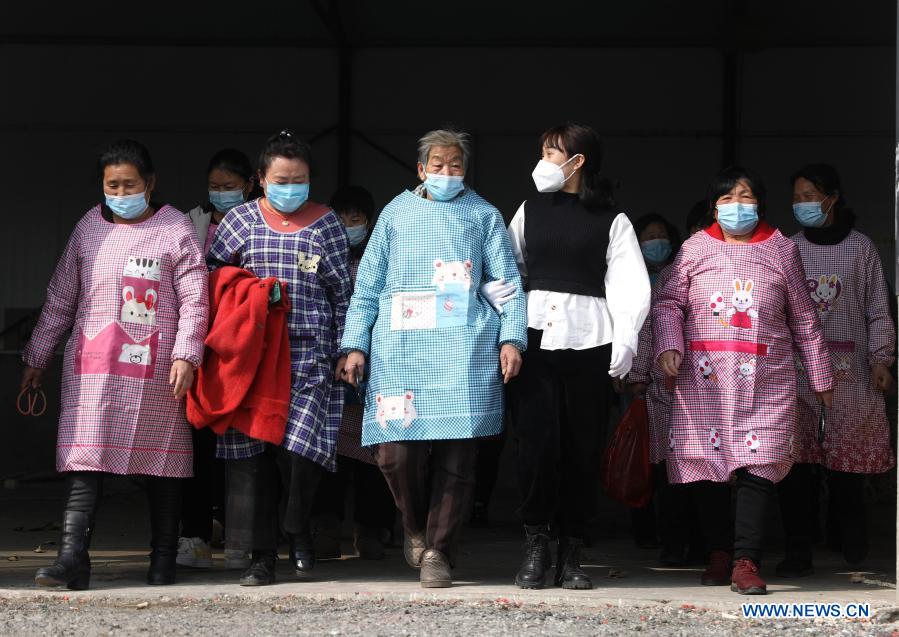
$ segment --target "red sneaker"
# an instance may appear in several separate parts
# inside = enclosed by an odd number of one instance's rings
[[[734,564],[732,575],[731,590],[740,594],[747,595],[762,595],[767,594],[766,583],[762,580],[758,574],[758,567],[751,559],[743,557],[736,560]]]
[[[701,577],[701,584],[708,586],[723,586],[731,583],[732,557],[732,553],[721,550],[712,550],[709,557],[709,565]]]

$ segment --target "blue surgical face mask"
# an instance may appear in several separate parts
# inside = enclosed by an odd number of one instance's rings
[[[656,264],[664,263],[668,259],[672,252],[671,240],[659,238],[641,242],[641,250],[645,259],[650,262]]]
[[[757,204],[752,204],[735,202],[735,203],[720,204],[716,207],[718,212],[717,220],[722,229],[735,236],[739,236],[747,234],[756,228],[759,221]]]
[[[346,227],[346,231],[348,236],[349,242],[352,247],[355,247],[361,244],[367,236],[368,232],[368,224],[358,225],[359,226]]]
[[[266,188],[266,196],[268,200],[277,211],[284,213],[290,213],[294,212],[307,201],[310,187],[309,183],[297,184],[281,184],[267,183]]]
[[[796,219],[802,226],[807,227],[819,228],[823,226],[827,219],[827,215],[822,208],[822,202],[799,202],[793,204],[793,212]]]
[[[218,212],[225,213],[235,206],[239,205],[245,201],[244,190],[220,191],[214,191],[210,190],[208,193],[210,202]]]
[[[459,194],[464,188],[464,176],[457,176],[428,173],[425,182],[425,187],[429,195],[436,201],[449,201]]]
[[[131,220],[140,217],[146,210],[148,206],[146,199],[146,191],[130,195],[118,196],[106,194],[106,205],[118,216],[124,219]]]

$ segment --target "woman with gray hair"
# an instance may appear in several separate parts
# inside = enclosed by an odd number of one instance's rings
[[[368,358],[370,375],[365,398],[362,445],[375,445],[375,456],[401,512],[406,537],[405,556],[410,565],[419,569],[422,587],[450,587],[452,553],[468,510],[473,488],[477,438],[498,434],[502,429],[503,385],[517,375],[526,345],[526,311],[518,272],[501,213],[463,183],[470,148],[467,134],[441,129],[424,136],[419,143],[418,175],[422,182],[415,190],[401,192],[382,212],[361,261],[341,347],[348,356],[344,371],[345,380],[358,385]]]

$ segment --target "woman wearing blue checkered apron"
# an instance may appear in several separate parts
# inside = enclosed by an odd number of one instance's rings
[[[263,585],[273,583],[281,508],[283,529],[289,536],[291,561],[298,577],[307,576],[315,563],[308,520],[322,469],[334,471],[337,434],[342,416],[343,389],[335,380],[335,370],[344,367],[337,352],[351,289],[346,230],[330,207],[309,201],[310,148],[288,130],[270,138],[260,154],[259,179],[266,196],[231,209],[217,229],[208,259],[245,268],[261,278],[275,277],[282,283],[290,300],[288,329],[291,351],[291,397],[285,436],[278,447],[231,429],[218,440],[217,456],[228,460],[227,542],[230,548],[252,551],[251,563],[240,579],[241,585]]]
[[[421,568],[420,581],[423,587],[450,587],[453,551],[473,493],[477,438],[495,435],[502,430],[503,384],[517,374],[526,344],[525,311],[518,272],[500,212],[463,183],[470,148],[467,134],[444,130],[430,132],[419,141],[418,174],[423,183],[413,191],[403,191],[382,212],[361,261],[341,349],[348,354],[344,377],[355,384],[367,362],[370,368],[363,423],[363,445],[377,445],[376,458],[402,515],[406,539],[406,559],[413,568]],[[515,295],[500,312],[494,309],[481,289],[484,283],[509,282]]]

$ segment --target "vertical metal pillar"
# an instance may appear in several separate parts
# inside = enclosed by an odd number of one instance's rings
[[[338,138],[338,151],[337,182],[339,188],[349,185],[351,181],[352,99],[352,83],[353,51],[343,40],[339,46],[338,109],[338,122],[337,126]]]
[[[897,46],[896,89],[897,100],[896,105],[896,121],[894,167],[894,200],[895,218],[894,237],[899,241],[899,46]],[[896,567],[897,583],[899,583],[899,499],[897,499],[896,524],[896,530],[897,560]],[[899,256],[894,249],[894,262],[896,273],[897,304],[899,304]],[[897,45],[899,45],[899,2],[897,2]],[[896,587],[896,601],[899,605],[899,586]],[[897,492],[899,492],[899,472],[897,472]]]
[[[722,101],[722,153],[721,157],[722,167],[730,166],[739,162],[740,152],[740,132],[742,121],[743,52],[739,50],[728,48],[722,51],[723,56]]]

